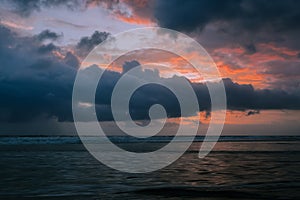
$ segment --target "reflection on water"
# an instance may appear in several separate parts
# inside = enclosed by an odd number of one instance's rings
[[[219,142],[213,152],[203,159],[197,157],[200,143],[195,143],[188,152],[173,164],[159,171],[147,174],[130,174],[118,172],[108,168],[97,161],[78,144],[64,145],[60,144],[50,145],[20,145],[0,146],[0,161],[1,165],[0,178],[0,199],[109,199],[158,199],[162,198],[175,199],[294,199],[300,199],[300,154],[299,143],[291,141],[279,142],[262,142]]]

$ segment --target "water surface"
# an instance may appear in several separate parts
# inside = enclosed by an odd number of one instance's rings
[[[131,174],[119,172],[104,166],[92,157],[83,147],[77,137],[1,137],[0,142],[0,161],[1,165],[0,178],[0,199],[7,199],[144,199],[270,199],[300,199],[300,141],[298,137],[246,137],[242,138],[234,137],[223,137],[210,154],[203,159],[198,159],[198,151],[201,143],[200,137],[178,161],[163,169],[149,174]],[[152,149],[159,148],[167,139],[156,138],[151,141],[127,141],[123,138],[115,138],[115,142],[124,148],[140,151],[146,148]]]

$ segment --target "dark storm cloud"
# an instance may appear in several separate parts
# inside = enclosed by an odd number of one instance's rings
[[[51,52],[52,51],[58,49],[58,47],[56,47],[53,43],[49,43],[51,44],[41,45],[37,50],[38,52],[42,54]]]
[[[181,116],[180,111],[180,107],[177,99],[173,93],[168,89],[160,85],[156,84],[148,84],[139,88],[135,91],[131,97],[129,105],[131,117],[135,120],[142,120],[149,119],[149,115],[148,113],[151,106],[155,104],[160,104],[164,106],[166,110],[168,117],[177,117]],[[103,76],[96,94],[96,102],[98,106],[102,104],[107,104],[105,105],[110,106],[112,92],[115,87],[115,85],[122,76],[131,69],[140,65],[138,61],[132,60],[134,61],[125,62],[123,66],[123,72],[121,73],[109,71],[104,72]],[[138,72],[138,76],[131,76],[129,84],[131,84],[137,81],[144,80],[143,76],[149,78],[152,80],[158,80],[165,82],[171,82],[180,84],[180,83],[184,78],[178,78],[174,77],[170,78],[162,78],[158,75],[157,71],[147,70],[141,70]],[[111,110],[106,110],[106,115],[99,115],[99,120],[113,120]],[[186,115],[192,115],[196,113],[196,110],[192,110]],[[94,68],[95,69],[92,71],[99,70],[99,68]]]
[[[255,114],[260,114],[260,111],[258,110],[251,110],[247,112],[246,115],[246,116],[257,115]]]
[[[256,31],[262,29],[269,29],[279,31],[296,30],[300,29],[300,1],[288,0],[284,1],[280,0],[268,1],[270,0],[229,0],[225,1],[213,0],[192,0],[182,1],[178,0],[170,1],[157,0],[155,4],[154,14],[156,18],[161,26],[187,32],[202,29],[209,23],[227,23],[232,25],[231,28],[252,31]]]
[[[78,50],[80,55],[85,56],[96,46],[105,40],[110,36],[110,33],[106,32],[103,32],[95,31],[90,37],[86,36],[87,37],[82,37],[78,43],[77,43],[76,47]]]
[[[135,67],[139,66],[140,64],[138,61],[134,60],[132,61],[126,62],[123,64],[122,73],[125,73],[130,70],[134,68]]]
[[[255,114],[259,114],[258,110],[265,109],[300,109],[300,96],[296,94],[290,94],[282,90],[270,90],[266,89],[260,90],[256,90],[251,84],[241,84],[235,83],[230,79],[223,79],[227,96],[227,105],[230,110],[237,110],[246,111],[246,115],[249,116]],[[177,117],[182,116],[180,112],[180,107],[177,99],[171,91],[162,86],[154,84],[148,84],[138,89],[132,96],[130,102],[130,113],[133,119],[137,120],[144,119],[149,119],[148,112],[151,105],[157,104],[161,104],[166,108],[168,117]],[[125,62],[122,73],[107,71],[104,73],[99,85],[96,96],[96,108],[99,120],[113,120],[112,114],[110,108],[111,95],[115,85],[125,72],[139,65],[138,61],[131,61],[129,62]],[[197,96],[199,103],[199,110],[209,113],[210,109],[210,96],[206,84],[202,83],[190,83],[192,86]],[[154,80],[158,79],[162,82],[172,82],[181,85],[182,77],[174,76],[170,78],[163,78],[158,76],[158,74],[150,70],[146,71],[140,71],[139,77],[132,77],[132,82],[136,81],[145,77],[150,77]],[[95,66],[86,69],[91,76],[99,73],[100,69]],[[191,109],[185,116],[194,115],[196,111]],[[211,83],[215,85],[219,83]]]
[[[32,37],[22,37],[17,35],[6,28],[0,26],[0,109],[1,110],[0,121],[12,122],[23,121],[28,121],[43,117],[49,118],[53,118],[59,121],[72,121],[72,90],[79,62],[76,56],[70,52],[64,53],[60,47],[56,47],[55,51],[61,52],[64,56],[63,58],[56,56],[50,49],[42,53],[39,51],[44,44],[34,36]],[[224,82],[227,94],[228,108],[234,110],[245,110],[249,109],[253,110],[266,109],[300,109],[300,97],[295,94],[285,92],[282,90],[255,90],[252,85],[245,85],[232,82],[230,79],[224,79]],[[176,117],[181,116],[180,109],[177,99],[171,91],[164,87],[154,84],[150,84],[139,88],[133,95],[130,101],[130,113],[133,119],[149,119],[148,112],[151,105],[156,104],[162,104],[166,109],[169,117]],[[96,109],[100,120],[112,120],[112,116],[110,108],[110,103],[112,91],[116,83],[124,73],[109,71],[105,71],[99,85],[96,95]],[[199,100],[200,110],[209,112],[210,108],[210,98],[206,85],[202,83],[191,83]],[[140,70],[140,77],[132,77],[132,81],[138,81],[145,77],[149,77],[154,80],[158,80],[168,82],[174,82],[180,84],[185,78],[176,76],[169,78],[164,78],[160,77],[158,71],[144,70]],[[89,74],[86,84],[98,74],[101,69],[94,65],[85,69]],[[138,65],[138,61],[129,61],[124,64],[123,68],[124,72]],[[90,45],[91,37],[80,41],[86,41]],[[188,114],[193,115],[195,111],[191,110]]]
[[[222,80],[225,87],[227,99],[227,108],[231,110],[264,109],[300,109],[300,96],[296,94],[292,94],[288,93],[283,90],[275,89],[271,90],[267,89],[256,89],[250,84],[240,84],[233,82],[231,79],[227,78]],[[199,100],[200,110],[210,110],[210,99],[208,91],[206,85],[202,83],[192,83],[193,87],[197,95]]]
[[[0,108],[1,112],[0,121],[16,122],[17,121],[29,121],[41,116],[57,118],[59,121],[72,120],[71,105],[70,97],[72,89],[72,83],[76,74],[76,70],[64,62],[53,55],[51,51],[46,51],[41,54],[40,50],[43,45],[35,36],[31,37],[20,37],[10,31],[4,27],[0,27],[0,57],[1,63],[0,68]]]
[[[67,52],[65,56],[64,61],[66,64],[75,68],[78,68],[80,65],[80,63],[78,59],[75,55],[70,52]]]
[[[253,54],[257,52],[256,47],[253,43],[249,44],[244,45],[244,48],[248,54]]]
[[[226,91],[228,107],[231,109],[243,110],[246,109],[300,109],[300,98],[299,94],[295,94],[287,93],[286,91],[278,89],[256,89],[250,84],[241,84],[235,83],[230,79],[223,79]]]
[[[37,39],[40,41],[43,41],[48,39],[52,40],[56,40],[62,36],[63,35],[60,35],[56,33],[49,30],[45,30],[43,31],[37,35]]]

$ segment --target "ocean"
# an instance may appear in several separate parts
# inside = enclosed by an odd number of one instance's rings
[[[117,171],[102,164],[90,155],[81,143],[78,137],[59,136],[53,137],[32,137],[28,136],[18,137],[7,137],[0,137],[0,199],[104,199],[201,199],[205,200],[232,199],[300,199],[300,136],[222,136],[211,153],[202,159],[198,159],[198,153],[203,137],[196,137],[194,142],[185,154],[175,162],[161,170],[144,174],[133,174]],[[147,149],[152,150],[166,144],[172,137],[163,136],[150,138],[146,140],[117,136],[109,138],[123,148],[138,152]],[[88,141],[94,139],[87,136]]]

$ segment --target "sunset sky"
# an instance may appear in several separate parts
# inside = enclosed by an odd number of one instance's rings
[[[17,134],[76,134],[72,120],[72,90],[77,70],[84,59],[92,49],[107,38],[121,32],[136,28],[155,26],[172,29],[186,34],[200,43],[214,60],[223,79],[226,91],[228,110],[223,135],[295,135],[300,134],[300,18],[300,1],[285,0],[230,0],[226,1],[210,0],[165,1],[161,0],[135,0],[131,1],[123,0],[118,1],[100,0],[63,0],[59,1],[37,0],[20,1],[16,0],[0,0],[0,135]],[[147,52],[135,52],[122,57],[111,65],[107,77],[114,81],[129,66],[155,61],[171,67],[179,74],[159,68],[152,72],[161,78],[174,78],[176,74],[189,79],[200,99],[207,99],[201,76],[183,59],[172,54],[152,50]],[[202,125],[200,129],[205,129],[209,121],[209,109],[205,102],[201,107],[200,117],[190,116],[191,123],[186,126],[191,126],[194,120],[200,120]],[[98,107],[107,105],[107,98],[101,96]],[[140,97],[139,102],[152,103],[147,97]],[[170,95],[162,91],[165,96],[162,100],[172,101]],[[111,120],[109,116],[103,123],[110,127]],[[176,124],[176,110],[170,120]],[[101,63],[96,64],[101,68]]]

